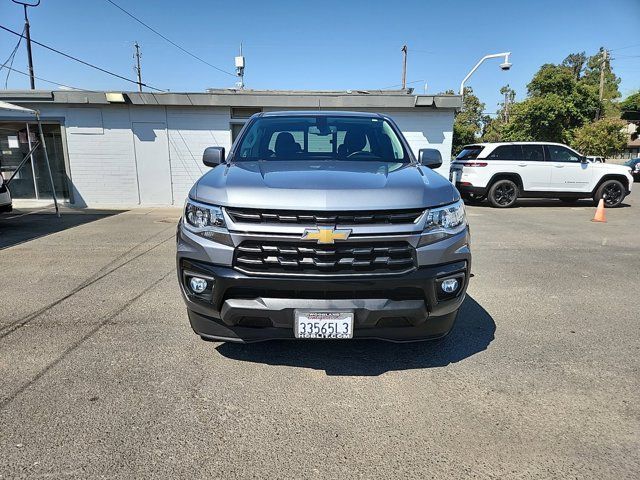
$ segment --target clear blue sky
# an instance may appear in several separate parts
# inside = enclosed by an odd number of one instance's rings
[[[401,46],[405,43],[409,46],[408,81],[422,80],[411,85],[421,94],[426,80],[430,94],[457,88],[460,81],[479,58],[488,53],[512,51],[513,68],[505,73],[498,68],[499,60],[484,64],[469,83],[491,111],[495,111],[501,85],[508,83],[516,89],[518,100],[525,96],[527,82],[542,63],[559,63],[568,53],[582,51],[593,55],[601,45],[612,50],[614,70],[622,79],[621,90],[624,96],[640,87],[640,0],[471,1],[381,0],[360,1],[295,1],[114,0],[177,43],[215,65],[233,72],[233,59],[242,40],[247,63],[245,82],[249,89],[351,89],[386,88],[401,83]],[[201,91],[209,87],[231,87],[236,79],[196,61],[135,22],[105,0],[43,0],[40,6],[30,10],[32,38],[133,79],[132,42],[139,41],[143,52],[143,82],[172,91]],[[92,70],[38,47],[33,47],[36,76],[87,89],[134,90],[135,86]],[[0,24],[21,32],[23,23],[22,8],[8,0],[0,0]],[[0,64],[4,62],[18,39],[0,30]],[[7,88],[28,88],[28,78],[12,72]],[[27,60],[23,43],[13,67],[26,71]],[[0,75],[0,88],[4,88],[6,69]],[[38,88],[57,88],[38,80]]]

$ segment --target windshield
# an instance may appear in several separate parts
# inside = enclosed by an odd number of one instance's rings
[[[245,160],[249,161],[262,160],[276,161],[281,160],[354,160],[410,163],[409,156],[390,124],[384,119],[375,117],[317,116],[275,116],[273,117],[260,117],[253,122],[242,139],[237,151],[236,160]]]

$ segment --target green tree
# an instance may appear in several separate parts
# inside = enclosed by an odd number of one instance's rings
[[[587,61],[586,53],[584,51],[582,52],[569,54],[563,61],[561,65],[564,67],[569,68],[573,75],[576,81],[582,77],[583,70]]]
[[[503,141],[504,135],[504,129],[506,124],[502,117],[497,116],[488,120],[484,126],[482,137],[482,142],[498,142]]]
[[[621,151],[626,147],[627,141],[627,137],[623,130],[626,124],[623,120],[608,118],[603,119],[587,124],[575,130],[571,144],[577,150],[586,155],[594,155],[608,157]]]
[[[632,121],[636,121],[636,122],[640,120],[640,89],[639,91],[630,95],[624,100],[620,102],[619,107],[621,111],[621,118]]]
[[[573,106],[558,94],[548,94],[548,95],[532,97],[511,106],[511,120],[502,127],[502,138],[506,141],[542,141],[567,142],[570,137],[570,120],[574,115]]]
[[[551,64],[544,64],[538,71],[527,86],[529,96],[534,97],[538,97],[550,94],[557,94],[563,96],[568,96],[575,92],[577,81],[570,69],[567,67]]]
[[[487,118],[484,112],[485,106],[473,92],[472,87],[465,87],[464,92],[463,105],[461,111],[457,113],[454,121],[453,132],[453,144],[452,151],[455,156],[461,151],[463,146],[468,144],[477,142],[483,126]],[[450,91],[446,93],[454,93]]]
[[[618,104],[614,100],[620,96],[618,88],[620,79],[612,72],[610,62],[604,62],[604,91],[602,103],[599,98],[600,71],[603,66],[603,48],[599,53],[588,58],[584,52],[569,54],[560,65],[545,64],[540,67],[527,86],[527,97],[523,101],[510,103],[509,110],[505,111],[504,104],[495,119],[484,120],[482,140],[487,141],[551,141],[588,146],[588,152],[615,151],[621,144],[622,133],[614,119],[619,117],[619,108],[634,110],[640,102],[640,93]],[[612,122],[598,122],[592,125],[597,113],[602,111]],[[502,95],[514,95],[507,85],[500,90]],[[593,143],[589,143],[589,135],[595,135]]]
[[[630,95],[620,103],[620,106],[623,111],[629,111],[640,112],[640,90]]]
[[[509,122],[512,106],[515,102],[516,92],[508,84],[500,88],[501,95],[503,95],[504,101],[499,103],[500,107],[497,112],[494,118],[487,117],[483,124],[482,142],[498,142],[503,140],[503,130],[506,124]]]
[[[600,79],[600,73],[602,68],[604,55],[604,49],[601,47],[598,53],[588,58],[581,81],[585,84],[590,85],[599,89]],[[612,70],[610,61],[607,60],[604,64],[604,77],[603,100],[607,103],[620,97],[619,85],[621,80]],[[606,110],[607,105],[604,106]]]
[[[597,91],[593,86],[577,81],[570,67],[559,65],[545,64],[539,70],[528,85],[528,98],[521,102],[515,103],[510,107],[509,121],[500,128],[502,139],[509,141],[551,141],[568,143],[571,139],[573,129],[580,127],[594,118],[600,105]]]

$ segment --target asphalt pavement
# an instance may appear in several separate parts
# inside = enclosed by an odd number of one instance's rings
[[[588,202],[522,201],[517,209],[498,210],[483,206],[467,207],[471,226],[474,277],[453,333],[437,342],[398,345],[374,341],[276,342],[248,345],[202,342],[190,329],[175,275],[175,225],[180,212],[175,209],[137,209],[126,211],[64,211],[60,220],[47,211],[20,211],[0,216],[0,478],[535,478],[639,478],[640,457],[640,184],[623,208],[606,210],[608,223],[591,223],[595,208]]]

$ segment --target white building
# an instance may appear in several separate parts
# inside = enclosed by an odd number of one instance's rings
[[[202,151],[209,146],[223,146],[228,150],[241,127],[252,114],[261,111],[307,109],[373,111],[387,114],[394,118],[415,152],[426,146],[439,149],[445,162],[439,172],[447,176],[451,155],[453,118],[463,102],[459,96],[412,95],[411,91],[333,92],[225,90],[213,90],[206,93],[163,93],[60,91],[1,91],[0,100],[40,111],[58,195],[74,206],[93,206],[102,204],[145,205],[182,205],[191,186],[208,169],[201,162]],[[18,112],[0,111],[0,170],[6,179],[11,176],[36,137],[34,119]],[[50,187],[39,152],[35,162],[24,165],[10,185],[14,198],[51,198]]]

